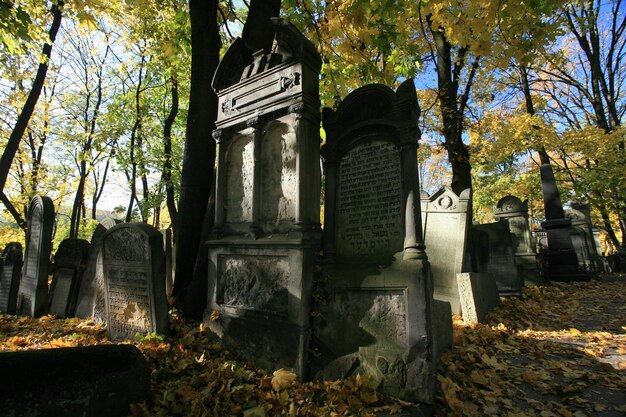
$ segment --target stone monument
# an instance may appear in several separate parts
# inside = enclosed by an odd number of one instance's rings
[[[48,312],[61,318],[73,317],[75,312],[79,289],[81,285],[82,278],[86,265],[87,256],[89,252],[90,244],[88,241],[81,239],[65,239],[60,244],[54,256],[53,269],[53,277],[50,290]]]
[[[590,206],[586,203],[577,204],[573,202],[569,209],[565,210],[565,214],[566,218],[570,219],[572,223],[572,242],[578,258],[580,268],[593,273],[601,272],[603,265],[600,258],[593,233],[593,227],[591,220]]]
[[[474,323],[483,322],[487,313],[497,306],[500,302],[499,294],[496,283],[492,276],[488,274],[471,272],[456,274],[463,318],[464,322],[469,323]]]
[[[11,314],[15,314],[16,310],[17,296],[21,275],[23,260],[22,247],[20,243],[16,242],[12,242],[7,245],[3,251],[2,256],[0,274],[0,313]]]
[[[218,144],[215,217],[214,228],[206,244],[209,259],[208,302],[205,318],[205,325],[220,337],[225,345],[234,347],[241,356],[254,359],[259,366],[272,369],[284,367],[294,369],[300,378],[305,378],[310,334],[310,309],[314,267],[320,244],[319,201],[320,196],[319,127],[319,74],[321,60],[312,43],[287,21],[272,18],[275,42],[265,50],[250,51],[239,38],[228,49],[215,74],[213,86],[219,97],[219,108],[214,137]]]
[[[163,248],[163,238],[160,232],[153,227],[144,223],[123,223],[109,229],[103,236],[102,247],[107,319],[107,331],[111,340],[120,341],[134,338],[137,334],[144,336],[149,333],[168,334],[169,330],[168,308],[165,285],[165,262]]]
[[[331,379],[360,373],[371,375],[384,392],[407,400],[432,404],[436,387],[435,372],[439,354],[450,343],[451,323],[449,304],[433,300],[433,281],[422,238],[417,167],[417,151],[420,134],[418,126],[419,111],[413,80],[407,80],[395,92],[384,85],[376,84],[364,86],[350,93],[335,111],[324,109],[323,124],[327,140],[322,150],[326,174],[323,272],[321,284],[325,302],[317,306],[321,319],[315,321],[313,346],[318,355],[311,358],[315,378]]]
[[[573,247],[570,230],[572,221],[566,218],[552,168],[549,163],[543,163],[540,168],[546,220],[541,223],[542,231],[546,232],[547,246],[545,256],[544,279],[558,281],[585,281],[590,279],[589,275],[580,270],[576,254]]]
[[[45,313],[47,307],[48,287],[48,279],[52,241],[52,234],[55,216],[53,203],[49,197],[36,196],[30,203],[28,214],[25,261],[18,294],[17,307],[17,314],[38,317]]]
[[[471,226],[470,234],[472,257],[472,270],[491,275],[496,283],[498,290],[500,296],[521,296],[524,283],[522,277],[518,274],[518,270],[515,264],[512,240],[509,225],[507,219],[502,219],[496,223],[480,224],[475,224]]]
[[[452,189],[445,186],[431,196],[422,191],[421,196],[422,226],[424,233],[424,242],[428,250],[428,256],[434,279],[434,297],[439,300],[445,301],[450,303],[453,314],[461,314],[461,305],[457,280],[457,274],[463,272],[469,272],[468,238],[469,224],[471,217],[471,207],[470,203],[471,189],[464,190],[460,195],[456,195]]]
[[[494,216],[497,221],[504,219],[508,220],[511,236],[514,254],[515,263],[518,267],[518,271],[526,285],[539,282],[539,274],[534,244],[529,224],[528,205],[527,201],[522,202],[518,197],[508,195],[502,198],[498,201],[494,210]]]

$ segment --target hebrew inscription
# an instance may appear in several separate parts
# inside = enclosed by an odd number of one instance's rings
[[[339,169],[339,183],[337,219],[338,229],[338,239],[337,244],[338,252],[343,255],[356,255],[376,253],[392,254],[402,250],[404,232],[402,226],[402,188],[399,149],[388,141],[374,140],[356,146],[347,152],[340,162]]]
[[[105,283],[107,291],[108,328],[111,339],[116,340],[133,339],[136,333],[143,335],[154,330],[153,325],[151,290],[150,285],[151,264],[148,255],[148,246],[147,237],[138,231],[129,228],[119,230],[116,234],[111,234],[105,244]]]

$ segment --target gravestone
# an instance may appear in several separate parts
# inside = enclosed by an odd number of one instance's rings
[[[239,38],[228,49],[217,70],[212,84],[220,102],[214,137],[218,144],[215,215],[214,228],[206,244],[208,252],[208,300],[204,325],[218,335],[226,346],[230,346],[243,357],[255,360],[259,366],[272,369],[284,367],[294,369],[300,378],[305,378],[310,332],[310,309],[314,267],[320,244],[319,202],[320,195],[319,130],[319,74],[321,60],[312,43],[287,21],[272,19],[275,42],[264,50],[250,51]]]
[[[17,314],[38,317],[45,313],[47,307],[48,287],[48,279],[52,241],[52,234],[55,214],[52,200],[48,197],[37,196],[30,202],[27,229],[25,258],[22,277],[18,293]]]
[[[16,242],[12,242],[7,245],[3,251],[2,256],[0,274],[0,313],[15,314],[16,310],[17,296],[21,275],[23,260],[22,247],[20,243]]]
[[[446,186],[430,196],[426,192],[421,193],[422,226],[424,233],[424,242],[428,250],[428,256],[434,279],[434,297],[439,300],[445,301],[450,303],[453,314],[461,314],[461,305],[457,281],[457,274],[463,272],[469,272],[468,239],[469,224],[471,216],[470,200],[471,190],[467,189],[457,196],[452,189]]]
[[[521,296],[524,283],[522,277],[518,274],[518,270],[515,264],[511,234],[508,222],[505,218],[497,222],[486,224],[473,224],[470,231],[472,258],[472,270],[482,273],[486,273],[492,276],[496,283],[498,290],[500,296]]]
[[[526,285],[539,283],[539,274],[535,250],[535,246],[530,229],[528,211],[528,201],[523,202],[518,198],[514,196],[505,196],[498,201],[494,210],[494,216],[497,221],[504,219],[508,220],[514,254],[515,263],[518,267],[518,271]]]
[[[478,323],[483,321],[487,313],[497,306],[500,302],[498,289],[494,278],[489,274],[470,272],[456,274],[459,294],[464,323]]]
[[[543,163],[540,168],[546,220],[541,223],[542,231],[546,232],[547,248],[545,252],[545,264],[542,268],[544,272],[544,279],[548,280],[569,282],[574,281],[585,281],[590,279],[589,275],[580,270],[576,254],[573,247],[571,236],[571,221],[566,218],[552,168],[549,163]]]
[[[573,203],[569,209],[565,210],[565,217],[571,220],[572,224],[572,242],[577,255],[580,267],[585,270],[594,273],[602,271],[602,265],[593,233],[593,227],[591,221],[590,205],[585,203],[579,204]]]
[[[103,236],[102,247],[107,319],[107,331],[110,339],[114,341],[131,340],[138,334],[144,336],[149,333],[167,335],[169,330],[168,307],[165,286],[165,262],[163,248],[163,238],[160,232],[153,227],[144,223],[123,223],[109,229]]]
[[[104,284],[102,260],[102,239],[107,230],[119,223],[116,219],[107,218],[97,225],[91,237],[91,244],[87,261],[87,266],[83,276],[78,296],[78,299],[75,316],[81,318],[93,317],[94,321],[98,323],[102,323],[106,322],[105,292]]]
[[[87,257],[90,247],[90,243],[82,239],[65,239],[60,244],[54,256],[53,269],[53,275],[49,298],[49,305],[48,312],[61,318],[73,317],[75,312],[79,289],[81,285],[82,276],[86,266]]]
[[[416,156],[420,134],[418,123],[419,112],[413,80],[407,80],[395,92],[386,86],[375,84],[362,87],[349,94],[335,111],[324,109],[323,124],[327,141],[322,150],[326,171],[324,250],[321,291],[323,302],[316,306],[319,319],[314,321],[314,350],[311,366],[316,378],[330,379],[358,374],[371,375],[383,392],[411,401],[432,404],[436,387],[435,372],[440,352],[450,343],[451,321],[449,304],[433,300],[433,281],[422,238]]]

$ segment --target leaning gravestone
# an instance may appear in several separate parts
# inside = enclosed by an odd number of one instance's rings
[[[470,202],[471,190],[467,189],[457,196],[452,189],[446,186],[430,196],[423,191],[421,194],[422,225],[424,233],[424,242],[428,250],[428,256],[434,279],[434,297],[439,300],[445,301],[450,303],[453,314],[461,314],[461,305],[457,281],[457,274],[463,272],[469,272],[468,245],[468,234],[471,215]]]
[[[358,374],[370,374],[384,392],[407,400],[433,404],[436,385],[435,372],[440,352],[451,339],[450,305],[436,302],[433,298],[433,280],[422,240],[416,155],[420,133],[418,127],[419,112],[413,80],[407,80],[395,92],[386,86],[375,84],[362,87],[349,94],[336,111],[324,108],[323,121],[328,140],[322,149],[326,173],[324,251],[322,281],[325,303],[318,306],[321,319],[314,322],[314,347],[319,356],[310,359],[317,378],[330,379]]]
[[[47,197],[37,196],[31,201],[28,218],[25,260],[22,277],[18,293],[17,314],[38,317],[45,313],[47,307],[48,287],[48,277],[52,244],[52,234],[54,222],[54,206],[51,199]]]
[[[2,255],[2,263],[0,271],[0,313],[15,314],[17,299],[17,294],[19,286],[23,261],[22,247],[20,243],[16,242],[11,242],[5,248]]]
[[[527,201],[522,202],[520,199],[514,196],[505,196],[498,201],[494,210],[494,216],[496,220],[504,219],[508,220],[510,229],[515,260],[519,273],[526,284],[533,283],[538,283],[539,278],[539,274],[535,250],[528,218],[528,205]]]
[[[98,224],[91,237],[91,244],[86,267],[79,292],[75,317],[85,318],[92,317],[96,323],[102,323],[106,322],[105,292],[104,284],[102,260],[102,239],[107,230],[120,222],[111,218],[107,218]]]
[[[165,263],[161,233],[153,227],[144,223],[122,223],[108,230],[104,235],[102,245],[107,318],[107,330],[110,339],[116,341],[133,339],[137,333],[142,336],[155,332],[162,335],[167,335],[169,329],[168,310],[165,288]]]
[[[88,241],[81,239],[65,239],[60,244],[54,256],[53,270],[54,270],[49,297],[49,307],[48,312],[61,318],[73,317],[75,312],[79,288],[80,288],[83,274],[90,245]]]
[[[214,228],[208,242],[208,305],[205,316],[205,325],[219,336],[225,345],[233,347],[243,357],[255,360],[259,366],[273,369],[285,367],[294,369],[299,377],[305,378],[310,334],[309,320],[314,266],[320,243],[319,203],[320,191],[319,132],[319,72],[321,60],[312,43],[287,21],[272,18],[275,43],[257,51],[250,51],[239,38],[228,49],[218,68],[213,81],[219,100],[219,110],[214,137],[218,143],[215,216]]]
[[[496,283],[500,296],[521,296],[524,283],[522,278],[519,274],[515,264],[511,236],[508,221],[504,219],[494,223],[484,224],[472,224],[470,233],[472,249],[472,266],[475,271],[490,274]]]

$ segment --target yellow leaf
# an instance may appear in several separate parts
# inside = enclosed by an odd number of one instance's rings
[[[488,381],[486,377],[480,372],[476,370],[475,370],[471,372],[470,377],[473,382],[483,385],[488,385]]]
[[[291,386],[295,382],[297,378],[296,374],[292,371],[281,368],[273,373],[273,377],[271,382],[272,386],[275,391],[280,391]]]
[[[210,320],[213,321],[217,321],[219,318],[221,314],[222,313],[218,310],[213,310],[210,316]]]

